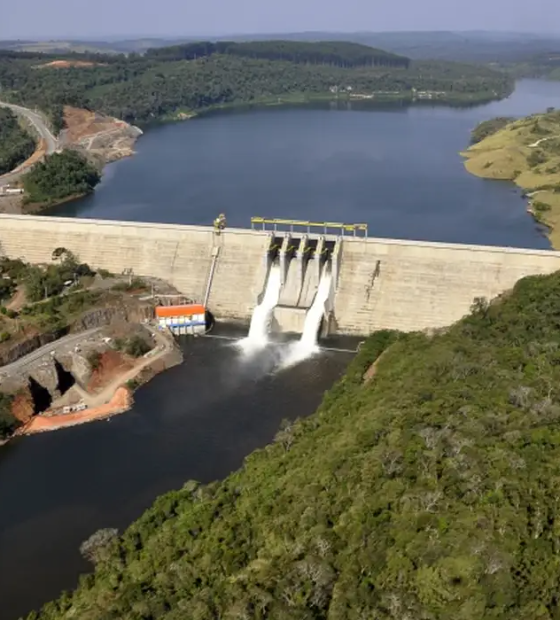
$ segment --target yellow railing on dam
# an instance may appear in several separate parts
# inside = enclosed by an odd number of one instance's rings
[[[347,233],[352,233],[355,237],[358,232],[362,232],[364,237],[368,237],[368,227],[366,223],[349,224],[334,222],[315,222],[300,220],[287,219],[252,217],[251,222],[252,229],[262,226],[262,230],[268,230],[267,226],[271,226],[273,231],[283,230],[287,227],[290,232],[297,232],[295,229],[305,228],[309,234],[312,229],[322,228],[325,235],[328,231],[334,229],[338,231],[343,235]]]

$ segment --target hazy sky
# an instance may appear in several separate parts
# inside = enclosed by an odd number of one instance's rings
[[[167,35],[211,35],[319,30],[340,31],[430,30],[467,30],[472,29],[547,32],[560,32],[560,0],[273,0],[31,0],[19,0],[8,5],[0,14],[0,39],[26,38]]]

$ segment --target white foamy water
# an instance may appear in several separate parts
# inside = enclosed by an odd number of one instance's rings
[[[238,343],[247,354],[264,348],[268,343],[268,336],[273,310],[278,303],[281,287],[281,274],[279,265],[271,265],[264,296],[260,304],[254,309],[249,330],[248,336]]]
[[[288,349],[287,354],[282,363],[283,368],[291,366],[300,362],[316,353],[320,348],[317,346],[319,329],[324,312],[325,304],[329,296],[331,288],[331,274],[329,266],[325,265],[322,273],[317,292],[312,305],[306,315],[302,336],[299,341],[292,343]]]

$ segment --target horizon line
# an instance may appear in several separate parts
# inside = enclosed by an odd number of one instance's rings
[[[534,31],[470,29],[466,30],[446,29],[390,30],[291,30],[259,32],[217,33],[191,34],[149,34],[143,33],[84,35],[78,36],[74,35],[28,36],[21,36],[13,38],[0,38],[0,42],[56,42],[60,41],[75,42],[119,42],[141,40],[141,39],[156,40],[190,39],[205,40],[210,38],[245,37],[258,37],[265,38],[269,36],[276,37],[282,35],[290,36],[297,35],[329,34],[336,35],[377,35],[428,34],[432,33],[464,35],[473,34],[497,34],[502,35],[506,34],[527,37],[535,36],[541,38],[560,38],[560,32]]]

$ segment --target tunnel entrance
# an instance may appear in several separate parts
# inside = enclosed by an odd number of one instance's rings
[[[28,386],[32,400],[33,410],[34,414],[39,414],[47,410],[52,404],[52,397],[49,391],[36,380],[32,377],[29,377],[28,382]]]
[[[321,254],[321,264],[323,264],[332,257],[332,256],[336,243],[334,240],[326,240],[323,247]]]
[[[309,239],[307,243],[307,248],[306,246],[305,252],[307,260],[314,258],[318,243],[318,239]]]
[[[282,237],[274,236],[271,241],[268,252],[269,259],[271,263],[275,261],[278,258],[281,247],[282,247],[283,239]]]
[[[63,395],[76,384],[76,380],[72,373],[65,369],[61,363],[55,358],[54,360],[54,364],[57,376],[57,390]]]

